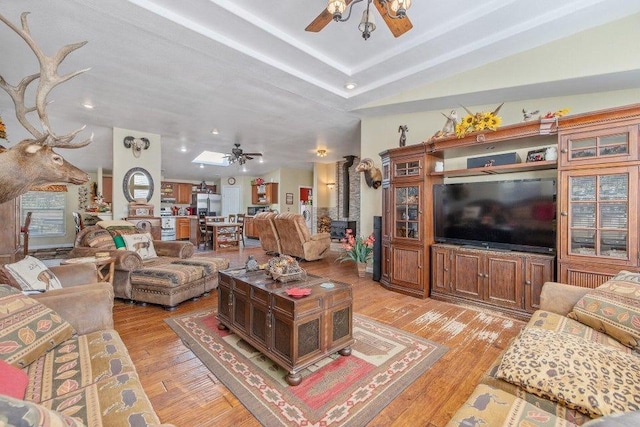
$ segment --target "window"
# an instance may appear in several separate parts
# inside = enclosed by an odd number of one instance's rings
[[[66,233],[65,214],[66,198],[66,193],[50,192],[29,192],[21,195],[21,224],[24,224],[27,212],[32,212],[32,215],[29,230],[30,237],[43,237],[64,236]]]

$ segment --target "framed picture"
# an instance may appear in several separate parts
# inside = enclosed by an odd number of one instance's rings
[[[526,162],[531,162],[544,161],[545,159],[545,155],[546,149],[539,149],[537,150],[533,150],[528,152]]]
[[[293,205],[293,193],[286,193],[286,204],[289,205]]]

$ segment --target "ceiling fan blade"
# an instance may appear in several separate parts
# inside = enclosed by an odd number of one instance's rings
[[[408,17],[400,19],[393,19],[387,15],[386,7],[381,3],[381,0],[374,0],[375,6],[393,35],[397,38],[405,33],[410,30],[413,26]]]
[[[243,157],[248,160],[252,160],[253,158],[252,156],[245,154]]]
[[[260,153],[244,153],[245,156],[261,156],[264,154]]]
[[[305,31],[312,32],[317,32],[321,31],[324,27],[330,23],[333,17],[333,15],[325,8],[305,29]],[[346,0],[347,7],[353,0]]]

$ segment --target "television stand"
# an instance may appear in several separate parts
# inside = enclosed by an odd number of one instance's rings
[[[555,256],[464,245],[435,244],[431,246],[432,255],[431,260],[432,264],[431,297],[451,302],[465,302],[499,310],[519,318],[526,319],[539,307],[541,287],[545,282],[553,280]]]
[[[511,252],[511,250],[510,249],[498,248],[494,248],[487,246],[483,246],[466,244],[466,245],[459,246],[464,249],[471,249],[488,250],[498,252]]]

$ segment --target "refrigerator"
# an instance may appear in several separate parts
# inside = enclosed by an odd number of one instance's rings
[[[221,203],[222,198],[220,194],[197,193],[192,196],[192,207],[196,208],[196,211],[199,216],[215,216],[220,215],[222,210]]]

